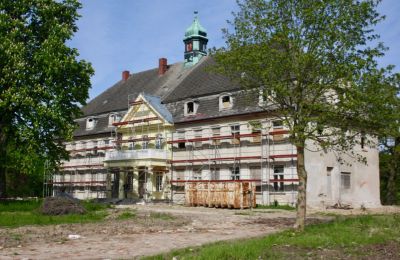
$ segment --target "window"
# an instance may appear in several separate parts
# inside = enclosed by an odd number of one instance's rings
[[[121,117],[117,114],[110,114],[109,117],[109,126],[113,125],[113,123],[116,123],[120,121]]]
[[[240,142],[240,137],[239,139],[240,131],[240,125],[232,125],[231,128],[231,133],[234,138],[232,140],[232,144],[239,144]]]
[[[351,187],[351,174],[348,172],[341,172],[341,177],[340,181],[341,185],[341,190],[349,190]]]
[[[193,115],[197,113],[198,105],[199,105],[198,102],[194,101],[190,101],[185,103],[184,111],[184,115],[186,116],[191,115]]]
[[[178,140],[182,140],[182,142],[178,142],[178,148],[183,149],[185,148],[185,132],[179,132],[177,133],[178,137]]]
[[[254,179],[259,180],[261,179],[261,170],[260,166],[251,166],[250,169],[250,179]]]
[[[284,191],[284,184],[283,179],[284,181],[284,166],[282,165],[276,165],[278,166],[274,166],[274,181],[273,183],[274,187],[274,191]]]
[[[194,137],[195,139],[200,138],[202,138],[202,130],[194,130]],[[195,141],[194,144],[194,146],[198,148],[202,147],[202,141]]]
[[[236,166],[237,167],[232,167],[230,168],[231,174],[231,180],[240,180],[240,168]]]
[[[199,171],[194,171],[193,174],[193,179],[196,180],[201,180],[202,178],[201,170],[197,170]]]
[[[158,149],[162,149],[162,136],[161,134],[157,134],[155,142],[155,148]]]
[[[142,149],[148,149],[149,140],[147,135],[143,135],[142,138]]]
[[[92,117],[91,117],[87,119],[86,122],[86,130],[90,130],[94,128],[96,124],[96,119]]]
[[[163,189],[163,175],[161,174],[156,174],[156,190],[157,192],[161,192]]]
[[[212,168],[211,170],[211,174],[210,179],[213,180],[219,180],[220,178],[220,168],[214,167],[216,168]]]
[[[229,95],[222,95],[224,96],[220,96],[219,103],[219,108],[220,110],[229,109],[232,107],[232,97]]]
[[[184,170],[176,170],[174,174],[175,175],[175,179],[178,180],[184,180],[185,178]]]
[[[106,139],[105,141],[104,139],[104,145],[106,146],[110,144],[110,140]]]
[[[221,131],[220,127],[215,127],[213,128],[212,129],[212,136],[214,137],[213,140],[213,145],[219,145],[220,143],[220,139],[217,138],[220,136],[220,129]]]
[[[273,126],[274,129],[281,128],[283,128],[283,124],[282,120],[276,120],[272,122]]]

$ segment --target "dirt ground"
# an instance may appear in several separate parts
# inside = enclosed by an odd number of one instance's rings
[[[200,245],[216,241],[254,237],[272,233],[294,226],[295,211],[273,210],[237,210],[206,208],[201,207],[193,208],[179,206],[157,205],[150,205],[142,206],[136,205],[134,206],[120,206],[111,210],[109,217],[103,222],[83,224],[67,224],[47,226],[28,226],[17,228],[0,228],[0,259],[117,259],[134,258],[147,255],[152,255],[169,251],[174,249]],[[135,218],[120,220],[115,218],[119,215],[129,210],[133,210],[137,213]],[[314,212],[308,222],[328,221],[331,217],[327,216],[320,217]],[[79,235],[70,237],[70,235]]]

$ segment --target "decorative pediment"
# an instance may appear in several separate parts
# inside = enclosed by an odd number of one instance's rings
[[[130,103],[130,107],[128,111],[119,123],[113,124],[122,128],[134,125],[139,126],[144,124],[149,125],[156,124],[173,125],[172,115],[165,106],[161,103],[161,99],[158,97],[148,95],[141,93],[134,101]]]

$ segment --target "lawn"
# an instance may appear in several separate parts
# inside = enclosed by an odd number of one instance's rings
[[[102,204],[94,203],[86,201],[81,202],[87,211],[87,213],[82,215],[76,214],[57,216],[42,215],[39,211],[42,201],[40,200],[25,200],[23,201],[4,201],[0,202],[0,227],[17,227],[27,225],[46,225],[68,223],[85,223],[103,220],[107,214],[106,211],[107,206]]]
[[[392,255],[390,259],[400,259],[400,215],[364,215],[366,216],[348,217],[338,217],[332,222],[307,226],[304,232],[300,233],[289,230],[261,238],[251,239],[238,241],[220,242],[199,247],[195,247],[172,251],[168,253],[147,258],[150,259],[171,259],[176,256],[179,259],[286,259],[291,258],[296,259],[309,258],[313,259],[318,258],[330,259],[335,258],[356,258],[362,256],[383,257],[378,253],[381,251]]]

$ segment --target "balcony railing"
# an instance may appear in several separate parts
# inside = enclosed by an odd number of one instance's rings
[[[145,149],[141,150],[134,150],[112,151],[108,151],[106,152],[105,161],[122,160],[152,159],[169,160],[170,158],[170,152],[168,151],[163,150],[159,149]]]

